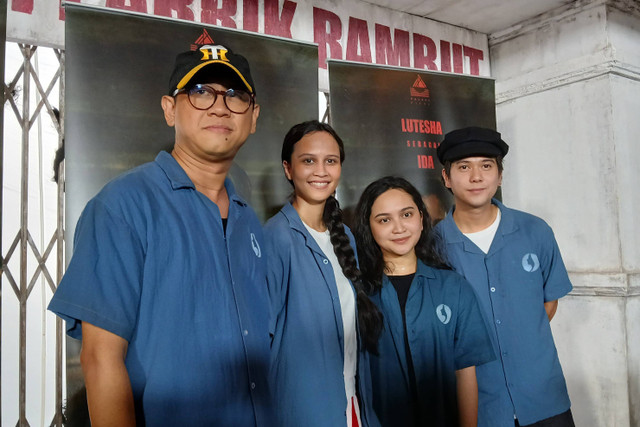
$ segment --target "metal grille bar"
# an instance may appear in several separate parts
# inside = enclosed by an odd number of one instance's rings
[[[48,84],[43,84],[42,79],[32,61],[37,50],[47,48],[17,43],[22,56],[22,64],[11,81],[4,83],[4,105],[11,108],[4,108],[4,112],[12,111],[21,129],[20,136],[14,139],[12,135],[3,141],[3,145],[19,143],[21,148],[20,171],[20,214],[19,229],[2,260],[0,275],[1,281],[12,289],[13,293],[4,293],[4,298],[16,298],[18,303],[18,322],[5,322],[1,327],[6,328],[17,323],[19,343],[18,356],[18,417],[16,425],[22,427],[30,426],[27,403],[31,397],[27,392],[27,373],[29,369],[27,361],[27,324],[29,312],[28,300],[38,281],[43,280],[47,289],[53,293],[62,276],[64,268],[64,165],[60,164],[57,191],[57,205],[55,223],[55,232],[46,240],[46,247],[40,248],[29,229],[29,215],[36,211],[30,211],[29,200],[29,181],[30,153],[30,131],[42,113],[46,112],[54,117],[53,108],[50,99],[54,88],[59,84],[60,121],[54,120],[54,125],[58,135],[58,148],[63,145],[63,134],[64,52],[58,49],[52,49],[60,64]],[[53,383],[55,399],[53,415],[44,414],[51,421],[50,426],[62,426],[63,418],[63,353],[64,337],[61,319],[56,319],[55,328],[55,379]],[[18,277],[12,272],[9,263],[15,256],[19,256]],[[55,272],[51,272],[47,266],[47,260],[55,258]],[[22,105],[14,98],[15,93],[20,93]],[[3,207],[0,220],[6,211],[3,200]],[[32,96],[37,97],[37,102],[32,102]],[[5,128],[8,120],[5,116]]]

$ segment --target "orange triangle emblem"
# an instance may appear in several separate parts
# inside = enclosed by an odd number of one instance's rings
[[[426,89],[427,87],[423,80],[422,80],[420,76],[418,76],[413,85],[414,88]]]
[[[200,46],[210,44],[214,44],[214,41],[205,29],[203,29],[203,32],[198,38],[191,46],[191,50],[196,50],[198,46]]]
[[[418,75],[416,80],[415,80],[413,85],[410,90],[411,96],[415,98],[430,98],[430,93],[426,85],[419,75]]]

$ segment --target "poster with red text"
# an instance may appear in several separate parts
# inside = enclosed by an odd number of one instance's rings
[[[400,175],[412,182],[421,193],[431,217],[440,220],[451,206],[452,197],[440,181],[442,167],[436,156],[436,149],[448,131],[467,126],[480,126],[496,129],[495,86],[492,79],[427,71],[377,66],[340,61],[329,61],[330,105],[331,123],[344,141],[346,154],[338,196],[347,215],[352,211],[363,189],[374,180],[387,175]]]
[[[283,176],[280,154],[283,136],[293,124],[318,117],[317,47],[311,44],[207,25],[79,5],[69,4],[66,8],[66,54],[65,109],[67,254],[71,253],[72,236],[78,218],[84,206],[107,182],[123,172],[143,163],[152,161],[161,149],[171,151],[175,130],[166,124],[161,105],[161,97],[169,92],[169,81],[176,55],[199,44],[220,44],[248,58],[256,88],[256,102],[261,106],[256,133],[251,135],[236,157],[229,175],[234,182],[237,191],[251,203],[261,220],[265,220],[281,208],[291,190]]]

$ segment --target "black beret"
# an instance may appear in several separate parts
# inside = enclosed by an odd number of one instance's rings
[[[507,153],[509,148],[507,144],[501,139],[501,134],[494,130],[486,128],[476,127],[467,127],[451,131],[446,134],[444,139],[437,149],[437,154],[439,161],[443,164],[447,161],[453,161],[468,157],[477,156],[496,157],[500,156],[504,157]]]

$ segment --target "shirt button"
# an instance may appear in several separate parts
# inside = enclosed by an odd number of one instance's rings
[[[494,287],[492,287],[490,288],[491,292],[495,292],[496,290],[496,288]]]
[[[250,386],[252,390],[255,389],[256,385],[253,381],[250,385]]]
[[[499,324],[501,324],[501,320],[497,319],[496,318],[496,323]]]
[[[330,262],[326,259],[324,259],[323,262],[324,264],[328,264]]]
[[[249,330],[244,330],[243,332],[244,336],[247,336],[249,332],[247,331]]]
[[[507,356],[508,352],[507,353],[506,351],[502,353],[503,356]]]

